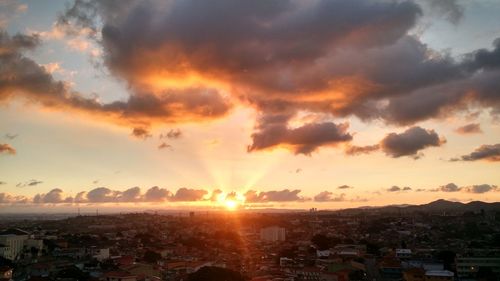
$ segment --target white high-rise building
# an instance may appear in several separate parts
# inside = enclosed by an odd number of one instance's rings
[[[270,227],[266,227],[261,229],[260,232],[260,239],[263,241],[273,242],[280,241],[285,241],[286,237],[286,232],[285,228],[280,227],[276,226],[272,226]]]
[[[7,259],[12,260],[16,260],[22,252],[26,241],[29,237],[29,233],[23,231],[18,229],[9,229],[4,231],[0,232],[0,244],[2,245],[0,248],[0,255]]]

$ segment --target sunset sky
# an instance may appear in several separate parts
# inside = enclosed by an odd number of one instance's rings
[[[335,209],[371,205],[426,203],[439,198],[462,201],[500,201],[500,95],[500,0],[449,0],[393,1],[278,0],[62,1],[24,1],[0,0],[0,211],[37,210],[41,208],[64,210],[79,207],[140,208],[251,207]]]

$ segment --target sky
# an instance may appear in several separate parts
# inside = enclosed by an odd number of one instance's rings
[[[99,1],[26,1],[0,0],[0,210],[8,212],[40,210],[69,210],[80,207],[131,210],[149,208],[238,208],[333,209],[394,204],[422,204],[441,198],[457,201],[500,201],[500,17],[500,2],[491,0],[348,1],[330,0],[283,0],[249,1],[241,0]]]

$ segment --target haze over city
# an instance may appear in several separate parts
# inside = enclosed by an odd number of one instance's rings
[[[0,212],[74,212],[78,207],[87,210],[125,211],[172,209],[340,209],[356,207],[427,203],[436,200],[498,202],[500,195],[500,2],[491,0],[463,1],[446,0],[396,1],[305,1],[283,0],[261,1],[218,0],[210,1],[26,1],[0,0]]]

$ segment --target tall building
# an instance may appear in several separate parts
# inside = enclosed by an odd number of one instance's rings
[[[285,228],[280,227],[276,226],[272,226],[270,227],[266,227],[261,229],[260,232],[260,239],[263,241],[273,242],[280,241],[285,241],[286,237],[286,232]]]
[[[7,230],[0,232],[0,256],[10,260],[16,260],[22,252],[25,245],[25,241],[27,241],[29,237],[29,233],[26,232],[19,229],[7,229]]]

